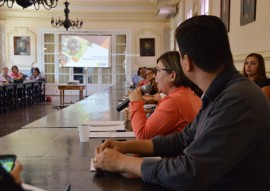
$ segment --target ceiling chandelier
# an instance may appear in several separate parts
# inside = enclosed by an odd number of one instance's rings
[[[12,8],[15,2],[19,5],[25,9],[26,8],[30,6],[34,5],[35,9],[39,11],[40,5],[43,5],[46,10],[50,10],[51,8],[55,8],[57,6],[58,0],[0,0],[0,6],[2,6],[6,3],[8,8]]]
[[[65,15],[65,19],[63,20],[60,19],[60,16],[58,19],[54,19],[54,17],[52,17],[51,21],[51,25],[54,27],[60,28],[59,27],[63,26],[67,29],[65,30],[68,31],[68,28],[71,27],[74,29],[75,28],[79,29],[82,28],[83,24],[82,18],[80,21],[77,17],[77,20],[70,20],[69,17],[70,9],[69,11],[68,7],[70,3],[66,1],[64,4],[65,4],[65,7],[64,11]]]

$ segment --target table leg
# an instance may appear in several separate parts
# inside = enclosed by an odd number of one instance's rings
[[[64,106],[64,90],[60,90],[60,106]]]
[[[80,100],[84,99],[83,98],[83,92],[84,91],[80,90]]]

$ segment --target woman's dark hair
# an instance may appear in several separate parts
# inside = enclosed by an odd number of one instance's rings
[[[267,78],[265,68],[265,62],[263,56],[259,54],[255,53],[253,53],[249,54],[245,59],[245,63],[247,59],[247,58],[251,57],[255,57],[258,61],[258,68],[256,76],[254,80],[254,82],[259,82],[266,79]],[[243,69],[243,73],[247,78],[247,74],[245,70],[245,65],[244,63]]]
[[[150,84],[151,86],[152,84],[152,89],[150,93],[148,94],[153,95],[157,93],[158,93],[157,81],[156,83],[155,81],[155,77],[149,82]],[[152,71],[154,76],[156,74],[156,70],[153,68],[147,68],[146,71],[147,74],[147,71]]]
[[[19,71],[18,67],[15,65],[13,65],[11,69],[11,72],[14,68],[18,71]]]
[[[203,15],[199,16],[195,16],[187,20],[180,24],[176,31],[176,38],[179,49],[182,57],[186,54],[196,66],[206,72],[213,72],[225,67],[233,64],[233,60],[226,28],[222,21],[218,17],[214,16]]]
[[[140,76],[140,70],[143,69],[145,70],[147,68],[143,67],[139,67],[137,72],[137,76]]]
[[[39,75],[40,73],[40,71],[38,67],[34,67],[33,70],[34,72],[34,70],[38,72]]]

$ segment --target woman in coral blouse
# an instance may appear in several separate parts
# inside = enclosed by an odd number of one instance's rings
[[[144,109],[144,101],[139,87],[129,94],[130,103],[129,104],[131,123],[132,127],[137,139],[148,139],[158,135],[164,135],[176,132],[179,132],[183,130],[185,126],[193,120],[197,114],[201,106],[201,100],[190,88],[191,83],[182,71],[180,64],[180,56],[178,51],[173,51],[162,54],[157,60],[156,75],[156,80],[159,92],[167,95],[159,101],[156,109],[149,118],[146,117]]]
[[[10,75],[15,81],[18,80],[16,81],[21,81],[19,80],[23,81],[23,76],[24,78],[23,73],[19,72],[19,70],[17,66],[15,65],[13,65],[11,69],[12,73]]]

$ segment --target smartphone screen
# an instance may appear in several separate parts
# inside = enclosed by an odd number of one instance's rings
[[[1,166],[8,172],[12,172],[11,171],[13,168],[16,160],[16,156],[14,155],[0,155],[0,162]]]

